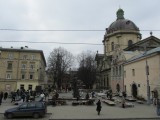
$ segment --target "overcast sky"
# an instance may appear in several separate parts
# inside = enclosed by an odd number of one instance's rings
[[[12,46],[15,48],[23,46],[27,46],[30,48],[36,49],[43,50],[46,60],[47,60],[50,53],[54,48],[63,47],[68,51],[76,55],[84,51],[90,50],[94,52],[99,51],[99,53],[103,53],[103,45],[96,45],[74,44],[63,44],[49,43],[49,42],[72,43],[85,43],[102,44],[103,37],[105,33],[105,29],[113,22],[116,20],[116,11],[121,7],[124,11],[124,17],[134,22],[138,26],[140,30],[149,30],[149,31],[141,31],[142,37],[143,38],[149,37],[150,30],[156,30],[160,30],[160,0],[0,0],[0,46],[4,48],[9,48]],[[30,30],[103,30],[101,31],[18,31],[2,30],[4,29]],[[160,38],[160,31],[153,31],[153,35]],[[29,43],[31,42],[47,42],[45,43]],[[14,42],[16,41],[29,41],[27,42]],[[11,42],[1,42],[3,41],[13,41]]]

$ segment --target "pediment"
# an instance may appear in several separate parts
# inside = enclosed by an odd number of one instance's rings
[[[129,47],[128,47],[123,50],[129,51],[136,50],[140,50],[139,47],[144,47],[142,48],[147,47],[154,49],[152,48],[160,47],[160,39],[157,38],[153,36],[151,36],[138,42],[134,44]]]
[[[144,43],[139,44],[139,46],[143,46],[154,47],[159,47],[160,46],[160,42],[153,40],[149,40],[147,41],[142,42]],[[137,46],[137,45],[136,44],[136,46]]]

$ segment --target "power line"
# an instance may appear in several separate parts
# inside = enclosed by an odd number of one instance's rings
[[[11,29],[9,28],[3,29],[4,28],[0,29],[0,31],[21,31],[32,32],[30,31],[35,32],[47,32],[54,31],[52,32],[56,31],[59,32],[57,31],[62,32],[77,32],[75,31],[79,32],[84,31],[88,32],[86,31],[91,32],[89,31],[93,32],[92,31],[94,32],[101,31],[107,31],[105,30],[99,30],[101,29],[97,30],[99,29],[94,30],[90,29],[86,30],[88,29],[84,30],[86,29],[69,29],[71,30],[67,29],[58,29],[60,30],[56,29]],[[144,30],[143,29],[138,31],[160,31],[160,30],[146,30],[148,29]]]
[[[34,44],[41,43],[39,44],[43,43],[47,43],[46,44],[50,43],[51,45],[51,43],[54,44],[70,44],[77,45],[75,44],[80,45],[78,44],[87,45],[104,45],[104,44],[92,43],[73,43],[59,42],[42,42],[36,41],[38,42],[28,41],[0,41],[1,42],[14,42],[12,43],[17,42],[15,43],[19,42],[20,44],[20,42],[29,43],[36,43]],[[124,46],[129,46],[124,44],[119,44],[117,45]],[[106,44],[107,45],[113,45],[111,44]]]
[[[1,42],[14,42],[12,43],[16,42],[20,42],[31,43],[48,43],[61,44],[78,44],[91,45],[103,45],[103,44],[89,43],[72,43],[58,42],[40,42],[26,41],[0,41]]]
[[[36,29],[0,29],[0,31],[26,31],[30,32],[28,31],[42,32],[47,31],[45,32],[52,31],[63,31],[61,32],[66,31],[67,32],[68,30],[68,32],[73,31],[77,32],[75,31],[106,31],[104,30],[88,30],[81,29],[77,30],[79,29],[75,30],[77,29],[69,30],[65,29],[67,30],[64,29],[58,30],[59,29],[52,30],[54,29],[45,29],[47,30],[43,29],[38,29],[40,30]]]

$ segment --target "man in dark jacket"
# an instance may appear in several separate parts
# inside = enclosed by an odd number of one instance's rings
[[[96,109],[98,113],[98,115],[100,115],[101,107],[102,109],[101,102],[99,99],[97,103],[96,102],[97,108]]]

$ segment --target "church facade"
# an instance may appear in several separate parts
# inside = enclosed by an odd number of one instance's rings
[[[110,24],[110,25],[106,30],[103,41],[102,41],[104,45],[104,54],[99,54],[98,51],[96,55],[97,67],[97,87],[101,88],[112,89],[113,93],[118,93],[124,91],[128,92],[129,94],[133,96],[134,92],[133,94],[132,84],[127,81],[132,81],[133,84],[134,79],[130,80],[128,74],[129,64],[126,64],[127,62],[128,61],[134,57],[144,53],[144,52],[149,51],[160,46],[160,39],[157,38],[151,35],[151,36],[147,38],[142,40],[141,38],[141,34],[139,29],[135,24],[135,23],[130,20],[124,18],[124,12],[122,9],[118,9],[117,14],[116,12],[117,18],[113,23]],[[137,77],[136,81],[142,80],[138,77],[138,76]]]

